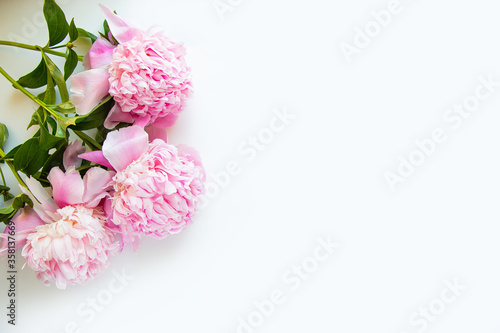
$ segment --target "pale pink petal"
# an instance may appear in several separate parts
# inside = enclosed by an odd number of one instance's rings
[[[111,129],[121,122],[128,123],[132,123],[134,122],[134,118],[130,113],[126,112],[122,112],[121,107],[116,102],[115,104],[110,111],[107,116],[104,123],[104,127],[108,129]]]
[[[74,142],[69,145],[68,146],[65,151],[63,155],[63,164],[65,169],[67,170],[71,167],[77,168],[81,166],[82,160],[77,156],[85,152],[85,147],[82,142],[83,141],[77,140],[74,141]]]
[[[53,283],[59,288],[64,288],[68,285],[74,285],[83,284],[93,279],[96,275],[104,270],[108,264],[110,256],[116,253],[120,245],[115,241],[112,232],[105,227],[106,216],[101,206],[90,208],[80,205],[70,205],[58,210],[54,220],[49,223],[37,226],[35,232],[28,235],[25,245],[22,250],[21,254],[26,260],[26,264],[36,273],[37,277],[47,285]]]
[[[31,234],[37,230],[35,229],[31,230],[24,230],[20,232],[16,231],[15,240],[15,250],[17,250],[23,247],[26,243],[28,235]],[[4,232],[6,233],[0,233],[0,257],[1,259],[2,255],[7,253],[9,247],[8,244],[9,240],[9,236],[6,232],[8,231],[7,227]]]
[[[82,60],[82,64],[85,70],[91,69],[90,68],[90,59],[86,56],[84,56]]]
[[[106,225],[107,227],[115,232],[119,232],[119,226],[114,223],[113,224],[112,218],[113,214],[112,205],[112,201],[109,196],[104,198],[103,207],[105,213],[107,218]]]
[[[22,191],[29,196],[33,203],[33,207],[35,211],[42,220],[50,219],[52,217],[47,213],[55,213],[58,208],[59,208],[49,194],[46,189],[44,189],[40,183],[31,177],[24,180],[29,190],[25,189],[24,187],[20,187]]]
[[[80,204],[83,203],[84,184],[79,172],[74,169],[70,169],[65,173],[57,167],[51,169],[48,177],[53,189],[53,197],[56,204],[61,208],[70,205]]]
[[[179,154],[186,156],[188,160],[192,162],[197,166],[202,166],[201,159],[201,158],[197,150],[189,146],[184,144],[181,144],[176,146],[178,150]]]
[[[175,114],[171,113],[161,118],[158,118],[151,124],[157,127],[165,128],[166,127],[170,127],[174,125],[178,117],[178,114]]]
[[[176,146],[178,150],[179,154],[185,156],[189,161],[193,162],[195,166],[199,167],[202,175],[201,179],[204,180],[206,179],[206,172],[202,164],[200,155],[199,154],[197,150],[189,146],[184,144],[179,144],[181,145]]]
[[[102,10],[107,21],[111,31],[114,37],[119,43],[123,43],[128,41],[134,38],[134,36],[138,34],[139,30],[137,27],[132,26],[132,24],[126,21],[122,18],[114,13],[108,8],[100,3],[101,10]]]
[[[84,159],[97,164],[113,169],[113,167],[110,163],[104,156],[103,152],[101,151],[90,151],[92,152],[87,152],[79,155],[80,158]]]
[[[139,126],[143,128],[149,124],[151,119],[152,118],[148,115],[144,116],[143,116],[135,118],[135,121],[133,121],[134,125],[135,125]]]
[[[102,198],[104,198],[107,194],[107,190],[111,189],[110,183],[115,173],[112,171],[108,171],[98,167],[93,167],[87,171],[83,179],[85,189],[83,196],[83,201],[87,207],[94,207],[98,205]]]
[[[109,74],[107,68],[98,68],[92,69],[77,74],[70,77],[72,95],[71,96],[72,103],[75,105],[77,113],[81,115],[87,114],[95,108],[108,93],[109,87]]]
[[[107,66],[111,63],[112,59],[113,51],[116,46],[112,44],[106,39],[101,36],[99,36],[90,49],[88,53],[84,56],[83,63],[86,70],[98,68]]]
[[[22,209],[19,210],[13,218],[16,228],[16,233],[21,232],[25,230],[33,230],[39,225],[45,224],[36,213],[33,208],[27,205]]]
[[[155,139],[159,139],[165,142],[167,142],[168,137],[166,128],[161,128],[154,126],[148,126],[143,129],[148,133],[150,143],[151,142]]]
[[[128,234],[126,230],[122,224],[120,227],[120,232],[122,236],[120,253],[122,251],[123,251],[124,247],[128,245],[131,245],[134,252],[137,253],[140,247],[140,237],[135,235],[132,235]]]
[[[37,226],[45,224],[30,206],[27,206],[22,209],[18,211],[12,219],[15,225],[16,236],[16,241],[15,248],[16,250],[22,247],[26,243],[26,239],[29,234],[35,232]],[[3,233],[0,233],[0,238],[3,239],[0,243],[0,255],[8,249],[8,236],[9,228],[6,228]]]
[[[111,164],[115,170],[120,171],[124,169],[132,162],[143,154],[148,149],[148,136],[144,129],[138,126],[130,126],[109,133],[103,145],[103,153],[106,158]]]

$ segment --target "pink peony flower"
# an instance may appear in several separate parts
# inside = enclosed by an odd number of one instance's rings
[[[54,222],[38,226],[35,232],[28,235],[27,242],[22,251],[22,256],[26,258],[28,266],[37,273],[37,277],[47,285],[54,281],[57,288],[65,289],[68,284],[78,285],[86,283],[97,275],[107,266],[110,256],[118,251],[119,245],[113,239],[112,233],[104,227],[106,219],[102,206],[93,209],[87,208],[82,205],[66,206],[57,210],[53,216]]]
[[[29,190],[23,190],[33,201],[33,209],[26,207],[23,211],[15,220],[16,228],[18,224],[27,224],[31,229],[24,239],[17,240],[25,244],[22,250],[22,256],[26,258],[27,265],[36,273],[37,277],[47,285],[51,282],[55,284],[57,288],[65,289],[67,285],[83,284],[91,280],[107,266],[110,256],[119,250],[119,243],[114,241],[113,233],[105,224],[107,219],[101,201],[107,195],[106,187],[113,177],[114,172],[98,168],[89,169],[83,179],[75,169],[71,168],[65,173],[58,168],[53,168],[48,177],[53,189],[53,199],[49,194],[38,182],[31,178],[26,180]]]
[[[105,7],[101,6],[114,38],[120,44],[114,45],[104,38],[100,36],[93,45],[84,60],[84,65],[87,70],[72,77],[71,82],[72,100],[76,107],[79,114],[85,114],[89,112],[109,93],[115,99],[115,105],[108,115],[104,125],[108,128],[112,128],[119,122],[133,123],[143,127],[149,125],[160,127],[168,127],[173,125],[184,106],[191,91],[191,72],[184,59],[185,51],[183,46],[172,41],[157,29],[143,30],[135,27],[118,16]]]
[[[161,238],[180,232],[190,223],[197,206],[199,196],[202,192],[205,174],[198,155],[193,149],[184,146],[174,147],[158,137],[149,143],[148,134],[144,129],[138,126],[132,126],[109,133],[104,143],[102,152],[89,152],[79,156],[97,163],[110,166],[117,171],[110,184],[113,188],[106,203],[111,222],[119,226],[123,234],[125,243],[133,243],[137,237],[143,235]]]

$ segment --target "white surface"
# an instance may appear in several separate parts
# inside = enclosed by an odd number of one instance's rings
[[[224,170],[228,161],[237,160],[242,171],[196,216],[193,226],[181,234],[163,241],[144,239],[138,255],[129,250],[114,258],[108,271],[90,284],[62,291],[42,285],[27,268],[18,277],[18,326],[6,325],[6,283],[0,266],[0,332],[205,332],[237,332],[238,317],[247,318],[255,309],[254,302],[269,298],[274,288],[284,292],[284,301],[254,332],[416,332],[424,326],[409,323],[413,313],[423,307],[440,306],[442,292],[449,298],[445,281],[456,279],[467,288],[432,321],[425,332],[498,332],[500,304],[499,234],[500,166],[500,88],[455,130],[443,118],[446,110],[474,93],[481,77],[491,75],[500,81],[500,7],[495,1],[402,0],[402,9],[373,41],[348,63],[340,50],[341,42],[353,42],[355,29],[371,22],[370,11],[385,8],[390,1],[344,0],[338,1],[232,0],[236,7],[221,20],[211,1],[159,0],[125,1],[101,1],[144,27],[154,23],[164,26],[172,38],[185,43],[194,75],[195,93],[169,138],[175,143],[187,143],[199,149],[210,174]],[[384,179],[384,173],[397,169],[399,155],[406,157],[417,148],[413,140],[429,138],[435,128],[442,128],[449,138],[393,193]],[[12,131],[11,147],[24,136],[32,106],[3,79],[0,83],[0,118]],[[316,238],[329,236],[342,244],[296,291],[283,278],[294,263],[309,262],[317,244]],[[0,39],[5,39],[12,32],[22,35],[22,27],[37,17],[39,1],[3,0],[0,5]],[[297,117],[248,163],[249,154],[237,151],[250,135],[258,135],[273,119],[273,108],[285,106]],[[95,32],[103,20],[95,0],[60,2],[69,19],[75,15],[77,24]],[[27,72],[39,62],[37,53],[0,47],[0,64],[16,78]],[[91,319],[77,310],[88,311],[88,297],[106,297],[114,273],[124,271],[135,278]],[[44,29],[36,29],[29,42],[43,44],[47,35]]]

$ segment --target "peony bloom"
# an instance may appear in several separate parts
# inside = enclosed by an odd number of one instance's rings
[[[29,190],[24,191],[33,200],[33,210],[29,206],[13,219],[17,226],[30,232],[24,231],[24,239],[18,239],[18,245],[25,244],[22,250],[22,256],[26,258],[26,263],[46,285],[55,284],[57,288],[65,289],[67,285],[83,284],[91,280],[107,266],[110,256],[119,250],[119,243],[114,241],[113,233],[106,225],[107,218],[101,204],[102,200],[108,193],[104,190],[115,173],[99,168],[93,168],[89,169],[83,179],[75,169],[71,168],[65,173],[58,168],[53,168],[48,177],[53,189],[53,199],[49,194],[38,182],[31,178],[26,180]]]
[[[191,72],[184,59],[185,51],[184,47],[168,39],[162,32],[155,29],[144,31],[128,23],[105,7],[101,6],[114,38],[120,44],[114,45],[102,36],[97,39],[84,59],[85,71],[71,77],[72,100],[79,114],[85,114],[89,112],[109,93],[115,100],[115,105],[109,113],[104,125],[108,128],[112,128],[119,122],[133,123],[142,127],[149,125],[160,127],[168,127],[173,125],[184,106],[191,91]]]
[[[113,189],[110,193],[110,197],[105,205],[111,221],[121,229],[124,239],[124,243],[134,242],[137,237],[143,235],[161,238],[180,232],[190,223],[197,206],[199,196],[202,192],[205,174],[198,155],[193,149],[183,146],[174,147],[158,137],[149,143],[148,133],[142,128],[138,126],[132,126],[109,133],[104,143],[102,152],[91,152],[80,155],[82,158],[111,167],[117,172],[110,184]]]

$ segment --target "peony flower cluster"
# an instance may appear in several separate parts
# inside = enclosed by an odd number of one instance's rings
[[[89,52],[84,59],[84,66],[87,70],[72,77],[71,82],[72,100],[79,114],[86,114],[109,93],[113,98],[116,104],[108,115],[104,124],[107,128],[112,128],[120,122],[131,123],[141,126],[153,125],[157,127],[169,127],[173,125],[182,110],[191,91],[191,71],[185,60],[185,50],[183,46],[172,41],[164,35],[163,31],[153,28],[145,31],[126,21],[105,7],[101,5],[112,34],[110,39],[100,36],[92,46]]]
[[[22,206],[12,204],[12,216],[7,217],[15,226],[15,250],[20,249],[27,265],[45,285],[53,284],[60,289],[89,282],[108,266],[111,258],[129,245],[136,251],[141,237],[160,239],[180,232],[190,225],[204,188],[205,174],[198,152],[188,146],[168,144],[166,128],[172,126],[183,109],[191,92],[191,71],[186,63],[184,47],[166,37],[162,31],[156,28],[144,30],[120,17],[106,7],[101,6],[110,31],[97,38],[83,60],[85,71],[69,77],[71,88],[71,103],[63,100],[64,108],[48,109],[51,117],[58,110],[74,110],[74,121],[62,126],[68,117],[66,113],[47,125],[38,117],[41,130],[32,140],[46,144],[46,136],[59,144],[55,150],[65,151],[62,158],[55,154],[46,163],[52,168],[41,167],[31,174],[24,171],[29,177],[20,182]],[[106,116],[83,124],[96,124],[93,139],[87,131],[88,127],[78,127],[103,101],[112,98],[114,104],[109,106]],[[0,254],[11,253],[11,239],[6,228],[0,235]],[[70,128],[83,141],[68,142]],[[39,104],[46,109],[53,106],[45,104]]]
[[[109,185],[111,189],[105,204],[105,208],[111,224],[119,229],[122,236],[124,244],[131,243],[135,244],[138,237],[143,236],[150,236],[156,238],[164,238],[169,235],[180,232],[190,223],[198,203],[198,198],[202,192],[205,178],[205,173],[198,155],[194,150],[186,146],[174,147],[161,138],[155,138],[150,142],[148,133],[140,127],[134,125],[110,133],[103,145],[103,150],[85,153],[80,155],[84,159],[109,167],[116,171]]]
[[[113,230],[106,225],[107,220],[102,203],[107,194],[106,189],[113,173],[97,167],[91,168],[82,178],[74,166],[70,166],[66,172],[54,167],[50,172],[49,179],[52,186],[52,196],[44,189],[40,183],[32,179],[26,179],[27,189],[23,189],[33,202],[33,208],[27,206],[13,218],[16,226],[17,246],[22,247],[22,256],[26,258],[26,263],[46,285],[53,283],[59,288],[64,289],[69,284],[81,284],[86,283],[102,271],[109,264],[109,257],[118,252],[119,244],[114,238]]]
[[[27,206],[18,212],[13,219],[17,229],[17,246],[22,248],[22,254],[28,265],[46,285],[53,283],[59,288],[64,288],[69,284],[84,284],[101,272],[109,264],[109,258],[130,243],[136,250],[140,238],[144,236],[161,239],[181,231],[190,224],[198,204],[198,198],[202,194],[205,175],[199,156],[195,150],[184,145],[174,146],[166,142],[166,138],[155,137],[153,135],[164,132],[153,131],[151,137],[142,127],[134,125],[110,132],[104,142],[102,150],[78,154],[80,158],[93,162],[109,169],[96,166],[89,169],[83,178],[75,168],[82,161],[73,157],[75,153],[81,152],[81,143],[71,144],[66,151],[64,159],[74,164],[66,165],[66,173],[56,167],[51,170],[48,178],[51,184],[52,196],[34,179],[26,179],[27,189],[23,189],[33,202],[33,208]],[[1,252],[6,250],[6,242],[2,242]],[[8,238],[2,233],[2,238]]]

